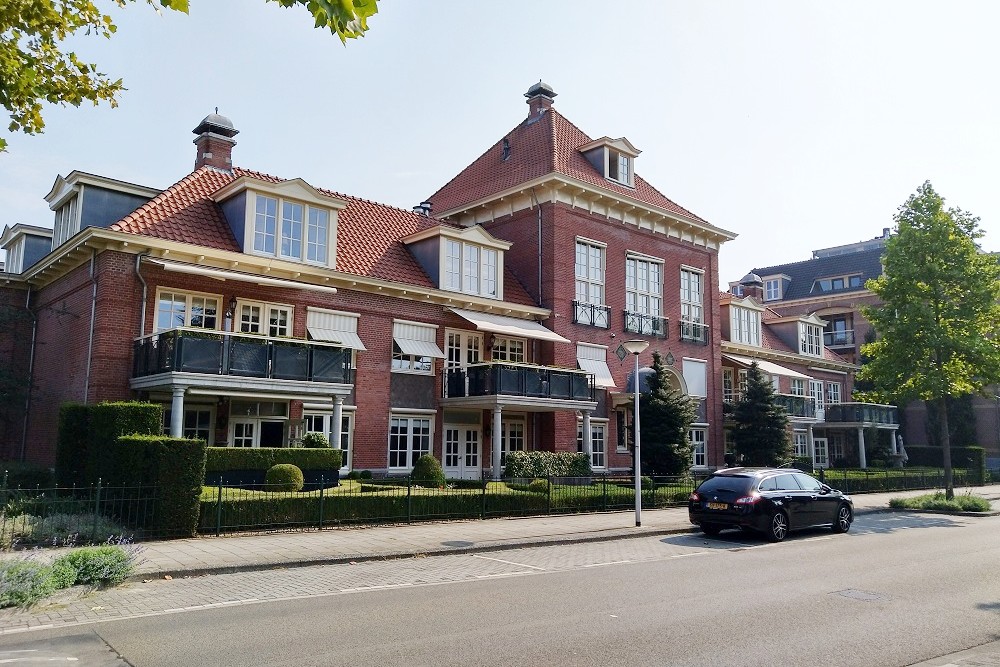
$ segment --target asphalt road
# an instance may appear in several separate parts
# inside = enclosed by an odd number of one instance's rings
[[[161,665],[331,666],[400,665],[813,665],[875,666],[908,665],[1000,639],[1000,517],[970,518],[886,513],[861,516],[847,536],[818,531],[794,535],[779,545],[728,532],[716,539],[692,534],[348,565],[335,565],[152,582],[69,602],[112,610],[129,618],[0,636],[0,664],[21,664],[47,650],[50,665],[76,657],[78,665],[154,667]],[[172,596],[189,600],[200,594],[204,603],[172,608]]]

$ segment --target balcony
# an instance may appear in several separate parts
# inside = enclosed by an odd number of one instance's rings
[[[593,374],[571,369],[503,363],[485,363],[462,368],[452,368],[443,370],[443,398],[464,398],[505,395],[511,396],[591,402],[596,400]]]
[[[839,330],[823,332],[825,347],[854,347],[855,341],[854,330]]]
[[[692,342],[703,345],[709,345],[709,327],[703,324],[686,321],[679,322],[679,336],[681,341]]]
[[[137,378],[171,372],[178,372],[284,380],[293,380],[353,385],[352,350],[324,343],[290,339],[271,339],[243,334],[186,329],[173,329],[137,339],[134,343],[133,377]]]
[[[610,328],[611,310],[608,306],[577,301],[573,301],[573,323],[583,324],[607,329]]]
[[[835,403],[826,405],[825,414],[825,422],[830,423],[842,423],[888,425],[899,425],[897,408],[893,406],[867,403]]]
[[[817,415],[815,404],[815,400],[811,397],[798,395],[780,394],[775,394],[775,403],[784,409],[788,417],[793,418],[802,418],[815,419]]]
[[[624,327],[625,331],[647,336],[654,336],[662,338],[666,338],[668,334],[668,328],[669,320],[663,317],[632,312],[624,310]]]

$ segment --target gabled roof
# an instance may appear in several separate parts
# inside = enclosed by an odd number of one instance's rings
[[[319,193],[347,202],[338,214],[337,235],[337,270],[348,274],[373,278],[426,288],[436,288],[401,241],[405,237],[436,226],[452,226],[448,222],[378,203],[318,188]],[[202,167],[167,189],[132,213],[110,226],[112,230],[192,244],[225,251],[240,252],[240,246],[212,195],[240,178],[247,177],[272,183],[284,183],[285,179],[241,168],[229,173],[210,167]],[[505,271],[504,300],[521,305],[537,306],[510,271]]]
[[[569,177],[613,192],[703,224],[710,224],[672,201],[635,173],[635,188],[621,185],[599,173],[578,149],[594,141],[554,109],[550,108],[540,116],[528,118],[513,129],[429,198],[436,212],[444,214],[532,180],[554,173]],[[510,154],[506,160],[502,159],[504,139],[509,142]]]
[[[791,279],[783,292],[782,301],[846,292],[859,291],[857,287],[819,293],[811,292],[815,279],[857,274],[862,274],[862,283],[867,280],[877,278],[882,273],[881,258],[884,251],[883,246],[871,249],[791,263],[760,268],[755,268],[752,272],[764,278],[785,274]]]

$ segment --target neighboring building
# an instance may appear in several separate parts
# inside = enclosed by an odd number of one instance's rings
[[[884,455],[883,462],[890,463],[889,455],[897,453],[895,435],[898,428],[896,407],[852,402],[853,381],[857,367],[830,349],[824,342],[824,328],[829,323],[814,313],[782,315],[766,305],[765,280],[751,272],[739,284],[742,298],[725,292],[721,300],[723,378],[722,383],[722,402],[731,404],[738,400],[746,382],[748,369],[754,361],[771,382],[789,418],[790,437],[795,457],[809,459],[815,467],[822,468],[840,465],[867,467],[866,449],[870,452],[881,446]],[[727,451],[733,451],[732,439],[727,430]]]
[[[716,400],[721,368],[717,249],[734,236],[673,203],[634,172],[640,151],[626,139],[591,139],[552,108],[555,91],[540,82],[528,91],[529,116],[413,212],[231,165],[237,131],[225,117],[212,113],[196,127],[196,170],[162,191],[79,172],[58,178],[47,199],[56,216],[49,249],[33,262],[27,248],[37,228],[5,231],[4,248],[22,245],[25,260],[0,293],[13,303],[26,304],[32,320],[28,366],[33,388],[23,428],[8,432],[1,456],[52,463],[60,404],[136,398],[163,403],[167,433],[202,437],[215,446],[287,446],[308,431],[325,432],[345,453],[345,469],[404,474],[423,452],[436,455],[450,477],[498,475],[506,453],[515,450],[588,451],[596,471],[630,469],[628,363],[613,356],[621,341],[641,336],[652,344],[639,361],[647,364],[654,348],[675,361],[670,370],[674,385],[699,399],[699,421],[692,430],[698,465],[722,465],[722,407]]]

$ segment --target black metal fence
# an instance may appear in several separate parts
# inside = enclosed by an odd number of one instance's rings
[[[888,469],[821,469],[816,471],[815,476],[828,485],[848,493],[862,493],[944,488],[944,471],[940,469],[924,468],[890,468]],[[986,480],[980,480],[974,470],[960,469],[953,469],[953,487],[981,486]]]

